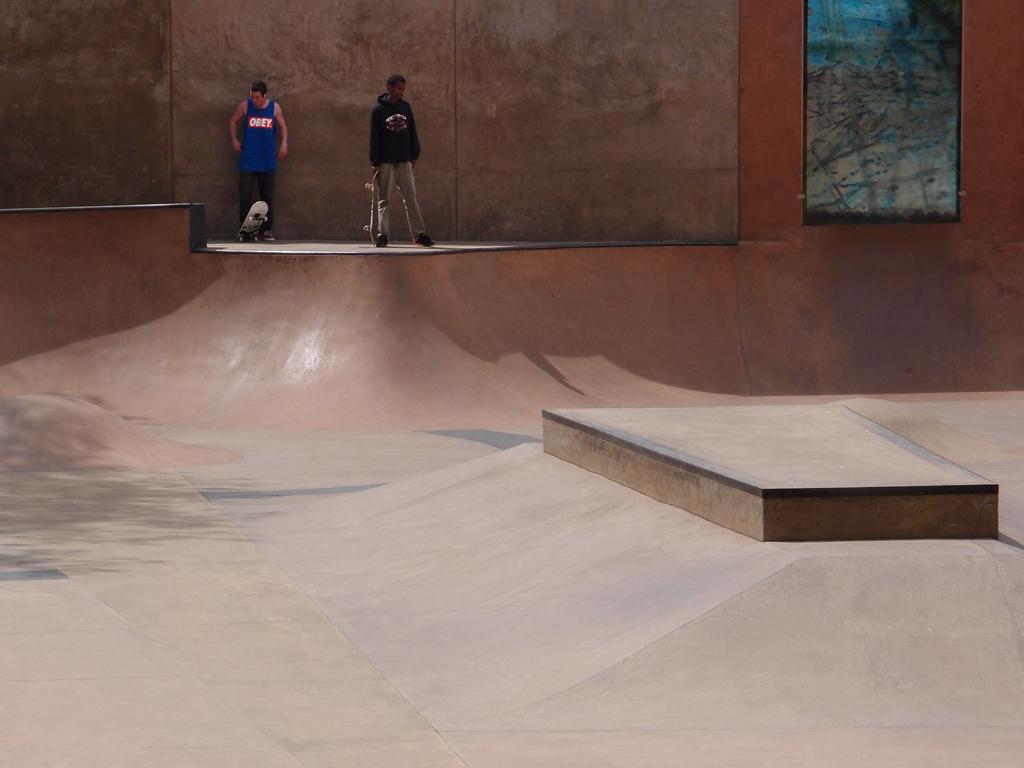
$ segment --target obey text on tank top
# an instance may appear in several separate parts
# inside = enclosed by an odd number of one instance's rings
[[[239,161],[239,169],[256,172],[275,171],[277,166],[275,103],[272,99],[263,109],[257,108],[250,97],[247,102],[241,155]]]

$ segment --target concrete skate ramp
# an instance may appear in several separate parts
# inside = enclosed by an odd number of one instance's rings
[[[970,435],[925,413],[916,405],[873,398],[852,398],[835,403],[853,411],[930,451],[959,464],[970,467],[982,463],[1009,460],[1024,455],[1024,451],[1004,443],[998,443]]]
[[[497,723],[510,711],[578,683],[783,566],[790,558],[761,545],[543,454],[537,445],[526,445],[368,492],[342,502],[336,499],[310,504],[293,524],[301,529],[291,534],[256,520],[249,533],[317,601],[338,625],[440,730]]]
[[[473,742],[475,732],[517,730],[536,735],[551,731],[615,734],[621,745],[649,731],[964,727],[1024,726],[1019,636],[1024,560],[1009,547],[965,541],[891,542],[786,545],[755,542],[541,453],[537,445],[521,447],[351,497],[319,501],[293,521],[253,519],[248,531],[437,729]]]
[[[617,666],[521,711],[522,723],[528,728],[557,730],[590,729],[717,729],[741,722],[750,728],[869,726],[891,723],[919,726],[1019,726],[1024,724],[1019,678],[1019,604],[1009,602],[1004,588],[1022,583],[1022,558],[933,553],[928,557],[803,558],[695,622],[668,635]]]
[[[187,208],[2,214],[7,246],[0,262],[0,322],[9,332],[0,337],[0,396],[54,392],[96,401],[124,415],[225,426],[313,428],[498,426],[536,420],[541,408],[680,405],[744,395],[948,391],[1024,388],[1024,365],[1011,353],[1024,330],[1024,264],[997,253],[949,253],[924,234],[902,245],[854,255],[810,236],[805,244],[744,243],[736,246],[650,246],[372,257],[297,257],[190,253]]]
[[[150,434],[115,414],[91,403],[69,397],[39,395],[0,399],[0,470],[41,470],[120,467],[153,468],[229,462],[239,457],[233,451],[187,445]]]
[[[729,264],[708,247],[622,248],[349,258],[231,255],[188,252],[186,210],[121,209],[91,212],[4,214],[12,233],[12,248],[0,263],[0,322],[16,331],[0,338],[0,395],[54,392],[86,398],[124,414],[162,421],[190,420],[216,426],[315,427],[475,427],[536,419],[542,403],[587,404],[686,402],[683,382],[699,390],[743,390],[742,365],[735,342],[735,300]]]

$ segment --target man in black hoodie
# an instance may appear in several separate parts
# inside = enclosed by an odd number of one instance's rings
[[[411,234],[416,244],[428,247],[435,243],[426,232],[416,195],[413,169],[421,151],[411,106],[403,98],[407,82],[402,75],[396,74],[388,78],[386,92],[378,97],[378,103],[371,114],[369,154],[378,198],[378,229],[375,241],[376,247],[387,247],[389,240],[389,197],[396,187],[401,190]]]

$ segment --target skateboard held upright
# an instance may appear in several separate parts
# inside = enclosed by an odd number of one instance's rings
[[[268,211],[268,206],[266,202],[262,201],[256,201],[251,207],[248,212],[238,231],[237,238],[238,242],[254,241],[266,219]]]
[[[371,244],[375,244],[378,218],[379,213],[378,209],[379,191],[378,178],[379,180],[379,172],[375,172],[372,179],[368,182],[364,184],[364,188],[370,192],[370,223],[362,228],[369,233]]]

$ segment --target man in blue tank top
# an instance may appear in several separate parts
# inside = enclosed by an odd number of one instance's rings
[[[261,239],[271,241],[275,239],[272,229],[274,210],[273,198],[278,158],[284,158],[288,153],[288,133],[281,106],[266,96],[267,88],[265,82],[257,80],[251,84],[248,99],[239,103],[229,122],[230,135],[235,152],[239,154],[239,202],[240,220],[244,220],[250,206],[254,184],[259,184],[259,198],[267,203],[269,211],[260,234]],[[237,124],[244,119],[243,137],[240,143],[237,134]],[[280,147],[276,144],[280,135]]]

